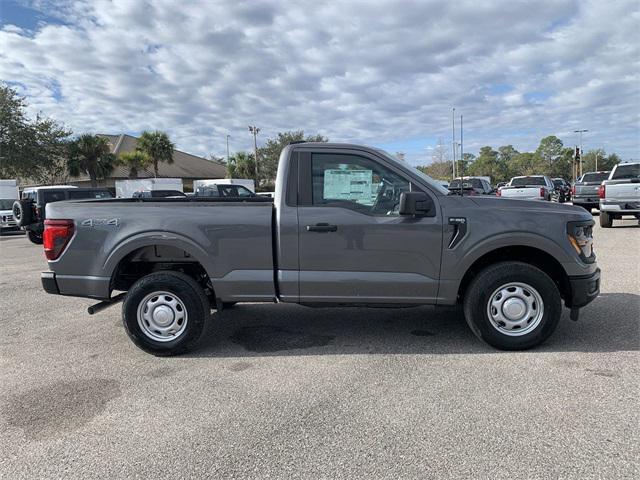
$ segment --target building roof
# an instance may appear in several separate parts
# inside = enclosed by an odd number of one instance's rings
[[[225,178],[226,174],[226,170],[225,166],[217,162],[208,160],[204,158],[186,153],[179,150],[174,150],[173,161],[172,165],[165,162],[158,163],[159,177],[195,179],[218,178]],[[135,150],[139,138],[125,134],[116,135],[102,134],[97,135],[107,139],[111,148],[112,153],[116,155],[125,152],[129,152]],[[111,178],[128,178],[129,170],[126,166],[116,166],[113,171],[109,176]],[[138,178],[154,177],[153,165],[149,169],[138,171]]]

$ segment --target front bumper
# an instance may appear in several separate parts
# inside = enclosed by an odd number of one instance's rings
[[[595,299],[599,295],[600,287],[600,282],[601,272],[599,268],[592,274],[587,276],[569,277],[570,289],[570,295],[566,300],[567,307],[572,308],[579,308],[583,307]]]
[[[111,291],[110,286],[110,277],[89,276],[59,275],[53,272],[41,272],[41,280],[43,288],[47,293],[51,294],[81,297],[103,300],[109,299]]]

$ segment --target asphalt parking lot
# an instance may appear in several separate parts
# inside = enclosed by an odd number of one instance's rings
[[[192,478],[197,477],[244,478],[638,478],[640,474],[640,361],[640,226],[633,219],[606,230],[595,227],[595,243],[603,276],[601,297],[583,310],[579,323],[570,322],[567,310],[557,331],[545,345],[531,352],[501,353],[477,341],[458,312],[427,307],[400,310],[370,309],[311,309],[295,306],[250,304],[214,314],[200,350],[179,358],[155,358],[137,349],[128,339],[121,324],[119,306],[90,317],[86,312],[89,300],[49,296],[41,290],[39,272],[47,269],[42,249],[18,235],[0,237],[0,326],[0,478]]]

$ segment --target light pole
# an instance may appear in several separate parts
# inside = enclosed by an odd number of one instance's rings
[[[229,147],[229,140],[230,136],[228,133],[226,136],[226,143],[227,159],[227,163],[228,165],[230,160]]]
[[[456,178],[456,150],[455,127],[455,107],[453,107],[452,110],[452,149],[453,153],[452,172],[452,180]]]
[[[582,165],[583,151],[582,138],[582,134],[589,131],[589,130],[585,129],[581,129],[579,130],[574,130],[574,133],[579,133],[580,151],[579,173],[580,176],[582,176]]]
[[[259,184],[258,167],[258,158],[257,139],[257,135],[260,131],[260,128],[250,125],[248,128],[251,134],[253,134],[254,142],[254,154],[255,168],[255,172],[256,192],[258,189]]]
[[[464,166],[465,168],[463,149],[463,115],[460,115],[460,123],[461,121],[460,128],[460,157],[461,163],[460,163],[462,170],[462,175],[460,176],[464,176]]]

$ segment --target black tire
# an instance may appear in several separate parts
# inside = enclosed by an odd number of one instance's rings
[[[42,234],[39,234],[33,231],[30,230],[27,232],[29,240],[33,243],[37,245],[42,245],[43,243],[43,239]]]
[[[558,325],[562,312],[561,298],[557,287],[551,278],[541,270],[529,264],[514,261],[494,264],[481,271],[472,281],[466,290],[463,303],[465,318],[470,328],[477,337],[496,348],[504,350],[522,350],[534,347],[542,343],[551,335]],[[519,283],[524,284],[535,289],[541,298],[543,305],[541,318],[535,327],[530,331],[519,336],[510,336],[500,331],[489,318],[488,310],[490,298],[500,287],[510,283]]]
[[[205,324],[210,314],[210,305],[203,288],[190,277],[179,272],[169,271],[162,271],[147,275],[138,280],[129,290],[123,303],[122,312],[124,326],[129,337],[137,346],[146,352],[158,356],[173,356],[188,352],[197,345],[203,333]],[[147,297],[156,292],[167,292],[178,299],[183,304],[186,315],[185,325],[177,338],[167,341],[157,341],[142,329],[138,321],[138,310],[142,303]],[[148,326],[148,330],[153,328]]]
[[[23,227],[29,225],[33,223],[32,212],[32,202],[29,200],[16,200],[13,205],[12,210],[14,218],[19,227]]]
[[[613,225],[613,219],[612,215],[606,212],[602,211],[601,210],[599,217],[599,222],[601,227],[604,228],[611,228]]]

